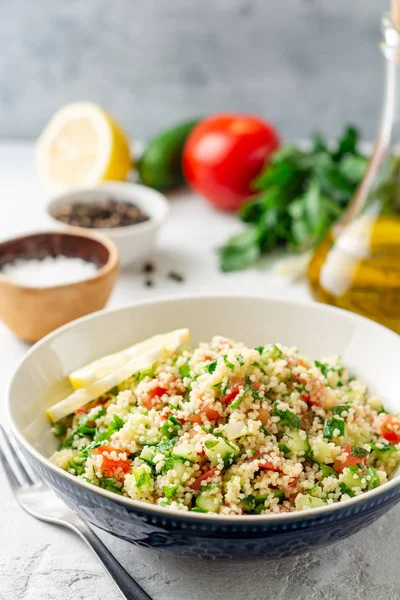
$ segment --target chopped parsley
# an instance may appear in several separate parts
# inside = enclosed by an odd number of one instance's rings
[[[338,415],[341,416],[343,412],[348,412],[348,411],[350,407],[349,405],[339,405],[337,406],[333,406],[331,409],[332,414]]]
[[[96,427],[92,427],[88,425],[85,421],[83,424],[79,425],[77,429],[61,444],[59,450],[72,447],[76,435],[77,436],[82,438],[85,437],[93,438],[96,432]]]
[[[113,419],[108,426],[107,430],[103,432],[96,431],[95,438],[94,436],[94,441],[98,442],[99,441],[109,440],[111,438],[112,434],[120,430],[124,426],[124,422],[121,417],[120,418],[117,414],[113,414]]]
[[[291,450],[289,449],[287,445],[280,443],[278,445],[279,450],[285,455],[285,456],[291,454]]]
[[[328,374],[329,366],[325,363],[323,363],[317,360],[315,360],[314,363],[319,369],[324,377],[326,378]]]
[[[171,415],[169,415],[167,420],[163,425],[161,428],[161,434],[169,439],[177,436],[179,430],[182,429],[182,425],[179,421],[178,419]]]
[[[359,446],[354,445],[352,446],[351,447],[350,454],[353,456],[361,459],[365,457],[369,454],[368,450],[366,450],[363,448]]]
[[[228,368],[232,371],[234,370],[234,364],[228,360],[227,356],[225,354],[223,357],[225,365]]]
[[[345,426],[345,422],[341,419],[336,417],[330,417],[324,421],[323,436],[327,439],[331,439],[338,436],[334,433],[337,429],[339,432],[339,436],[344,435]]]
[[[237,356],[237,360],[240,366],[243,366],[244,362],[244,358],[242,354],[238,354]]]
[[[299,429],[301,424],[301,418],[290,410],[281,410],[277,407],[279,406],[278,402],[275,402],[273,412],[272,411],[273,416],[277,416],[280,420],[279,424],[281,425],[290,427],[295,429]]]
[[[256,500],[254,496],[252,495],[246,496],[248,497],[243,498],[241,502],[244,512],[251,512],[255,509],[256,505]]]
[[[208,364],[207,366],[207,370],[209,374],[213,374],[215,372],[217,365],[218,359],[215,359],[215,360]]]
[[[340,483],[339,484],[339,488],[341,492],[343,495],[347,494],[348,496],[353,497],[355,496],[354,492],[343,482],[342,482]]]
[[[163,491],[165,496],[167,499],[171,499],[175,494],[177,490],[180,486],[180,484],[176,485],[163,487]]]
[[[113,477],[102,477],[98,479],[99,483],[99,486],[109,491],[116,493],[121,494],[121,488],[116,485],[118,483],[116,479]]]

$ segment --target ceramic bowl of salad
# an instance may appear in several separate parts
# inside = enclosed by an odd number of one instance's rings
[[[50,334],[28,352],[9,383],[8,415],[11,428],[26,458],[65,503],[91,523],[131,543],[183,555],[225,559],[288,556],[320,547],[355,533],[395,505],[400,498],[400,424],[396,369],[400,337],[372,321],[328,306],[254,297],[199,296],[151,301],[85,317]]]

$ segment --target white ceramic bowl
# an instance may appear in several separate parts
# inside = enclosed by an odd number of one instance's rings
[[[150,219],[142,223],[124,227],[103,229],[90,229],[94,231],[106,235],[112,239],[119,249],[120,257],[120,266],[124,267],[147,256],[155,244],[157,235],[161,226],[167,218],[169,211],[169,205],[164,195],[157,191],[139,184],[127,182],[106,182],[96,186],[65,192],[53,198],[47,205],[47,213],[53,225],[63,229],[69,226],[56,219],[55,215],[58,208],[67,203],[90,202],[94,200],[103,199],[111,196],[115,199],[133,203],[149,215]]]
[[[400,475],[373,490],[340,503],[293,513],[266,515],[227,516],[177,511],[172,511],[117,495],[78,479],[49,462],[47,458],[58,447],[44,414],[46,408],[55,401],[69,372],[97,358],[155,334],[178,328],[189,327],[194,344],[218,334],[225,335],[254,347],[275,342],[297,346],[305,356],[315,360],[340,353],[346,366],[368,384],[371,393],[380,395],[389,411],[400,411],[400,399],[398,391],[398,365],[400,353],[400,336],[374,322],[348,312],[320,304],[254,297],[222,296],[199,296],[140,303],[112,311],[105,311],[79,319],[44,338],[27,353],[12,378],[7,401],[9,422],[18,442],[31,463],[64,501],[92,523],[132,543],[166,549],[176,553],[204,556],[214,558],[272,557],[286,556],[333,542],[355,532],[381,515],[400,499]]]

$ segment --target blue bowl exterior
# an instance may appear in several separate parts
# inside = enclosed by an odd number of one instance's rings
[[[260,522],[236,523],[220,521],[211,522],[205,519],[190,519],[183,513],[174,513],[160,509],[160,515],[119,502],[117,494],[113,500],[91,491],[51,470],[24,451],[27,458],[40,475],[64,502],[84,519],[105,531],[141,547],[166,550],[176,555],[198,557],[204,559],[250,559],[258,557],[273,559],[291,556],[327,545],[353,534],[374,521],[395,505],[400,499],[400,484],[377,496],[365,497],[362,502],[355,503],[337,510],[289,521],[278,522],[260,518]]]

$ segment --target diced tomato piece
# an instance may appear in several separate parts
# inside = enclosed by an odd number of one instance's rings
[[[258,418],[261,422],[263,426],[267,426],[266,425],[270,417],[269,411],[268,410],[264,408],[260,408],[258,411]]]
[[[205,406],[201,411],[202,412],[192,414],[188,416],[188,421],[194,424],[195,423],[201,424],[204,420],[213,421],[217,420],[221,416],[218,412],[209,406]],[[207,418],[205,420],[203,416]]]
[[[207,480],[214,476],[217,470],[219,470],[215,467],[203,473],[198,477],[196,479],[189,487],[193,490],[200,490],[202,486],[201,485],[202,482]]]
[[[220,402],[224,404],[228,404],[232,402],[238,395],[240,391],[238,387],[235,386],[231,388],[230,392],[226,394],[220,398]]]
[[[400,417],[395,415],[387,414],[382,424],[381,428],[381,432],[384,439],[393,444],[396,444],[400,442]]]
[[[263,456],[258,450],[254,456],[253,456],[252,460],[256,459],[260,457],[260,461],[259,466],[260,469],[265,469],[275,471],[280,471],[280,468],[272,463],[272,461],[268,459],[268,456]]]
[[[350,444],[346,444],[343,449],[348,455],[344,463],[336,459],[333,465],[334,469],[340,473],[347,467],[356,466],[360,464],[365,465],[367,457],[360,458],[355,456],[351,456],[351,449]]]
[[[89,410],[87,407],[83,407],[76,409],[75,412],[76,415],[84,414],[88,414]]]
[[[295,476],[291,478],[290,478],[288,482],[288,486],[291,487],[295,487],[297,484],[299,477],[300,476]]]
[[[275,466],[272,462],[265,460],[266,461],[262,460],[264,461],[260,461],[259,466],[260,469],[263,469],[275,471],[280,471],[279,467]]]
[[[141,403],[149,410],[159,403],[159,399],[167,392],[166,388],[160,386],[156,386],[156,387],[149,391],[143,399],[142,397]]]
[[[308,394],[302,394],[301,396],[304,401],[308,404],[312,406],[313,405],[317,406],[321,406],[322,405],[321,400],[321,398],[317,396],[311,396]]]
[[[300,366],[302,366],[307,369],[310,365],[306,361],[299,357],[297,357],[297,361]]]
[[[153,398],[156,397],[160,397],[167,393],[167,389],[161,386],[156,386],[156,387],[149,391],[148,394],[149,396]]]
[[[128,459],[122,459],[114,460],[106,455],[114,451],[118,453],[122,451],[117,448],[110,445],[103,445],[93,450],[94,453],[103,455],[102,467],[102,471],[105,477],[115,477],[115,470],[121,469],[123,473],[129,472],[131,466]]]

